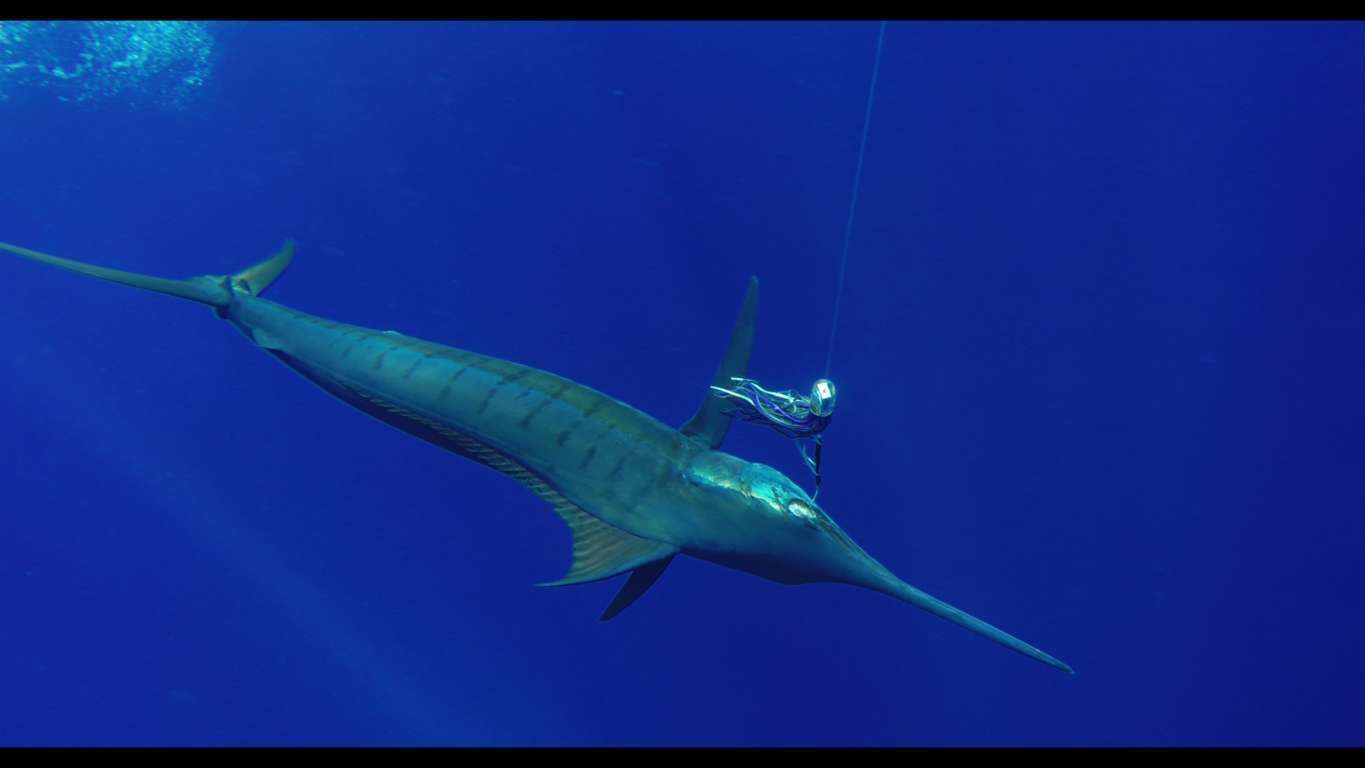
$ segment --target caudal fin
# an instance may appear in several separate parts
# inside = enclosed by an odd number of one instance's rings
[[[279,276],[292,260],[294,247],[291,239],[272,257],[231,276],[200,276],[187,279],[168,279],[99,266],[63,258],[5,243],[0,243],[0,250],[35,261],[96,278],[155,292],[187,299],[218,308],[227,307],[231,302],[232,293],[228,286],[229,278],[234,289],[258,296]]]
[[[232,276],[234,285],[254,296],[260,296],[292,262],[294,254],[294,241],[290,238],[277,253],[270,258],[254,265]]]

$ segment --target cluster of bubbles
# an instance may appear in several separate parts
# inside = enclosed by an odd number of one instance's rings
[[[185,108],[210,76],[215,43],[205,23],[180,21],[0,21],[0,101],[55,97],[58,101],[89,105],[117,104],[135,107],[156,107],[177,110]]]

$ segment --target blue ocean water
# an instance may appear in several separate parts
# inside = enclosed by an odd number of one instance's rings
[[[785,586],[681,557],[646,596],[609,624],[596,620],[619,583],[542,590],[569,566],[569,533],[547,506],[509,479],[397,432],[333,400],[252,346],[204,308],[1,258],[0,461],[0,745],[1365,745],[1365,356],[1365,25],[1337,23],[892,23],[887,25],[831,373],[842,397],[826,439],[822,506],[868,551],[908,581],[1064,659],[1078,671],[1069,677],[886,596],[837,585]],[[691,416],[720,357],[749,275],[763,282],[752,374],[770,386],[802,388],[822,372],[878,26],[874,23],[256,23],[166,28],[152,41],[102,27],[13,40],[0,84],[0,241],[166,277],[235,271],[297,238],[298,258],[269,296],[302,310],[516,360],[572,377],[675,424]],[[725,449],[807,480],[793,448],[764,430],[734,427]]]

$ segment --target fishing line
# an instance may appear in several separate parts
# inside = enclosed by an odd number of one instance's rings
[[[850,240],[855,218],[857,200],[875,91],[883,45],[886,22],[881,21],[879,28],[875,58],[866,104],[863,129],[859,149],[849,211],[843,243],[830,336],[824,373],[825,378],[829,377],[836,335],[840,314]]]

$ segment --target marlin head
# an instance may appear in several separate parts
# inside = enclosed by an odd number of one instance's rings
[[[1041,662],[1072,674],[1071,667],[1041,650],[902,581],[862,549],[799,486],[773,468],[714,450],[696,457],[683,475],[702,497],[697,507],[710,511],[705,515],[711,535],[698,537],[696,545],[683,548],[687,554],[786,584],[834,582],[872,589],[917,606]]]

